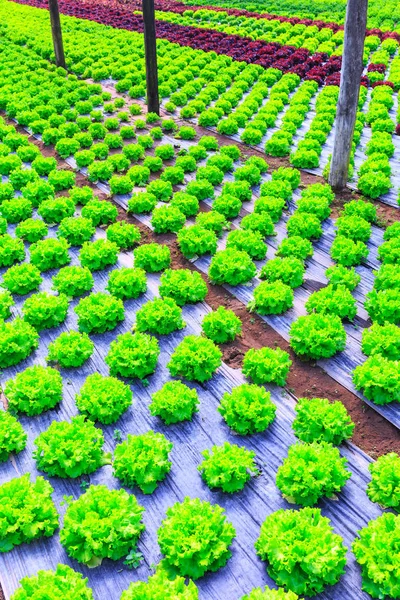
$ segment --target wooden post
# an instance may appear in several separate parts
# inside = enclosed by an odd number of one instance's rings
[[[337,111],[334,144],[329,177],[329,183],[335,191],[339,191],[345,189],[347,183],[350,157],[359,96],[360,84],[363,68],[363,53],[367,18],[368,0],[348,0],[346,13],[343,57],[341,73],[341,80]]]
[[[62,36],[62,32],[60,18],[59,8],[58,4],[58,0],[49,0],[49,8],[53,41],[54,49],[56,60],[57,66],[62,67],[66,69],[64,50]]]
[[[155,16],[154,0],[142,0],[143,17],[144,25],[144,32],[146,67],[147,93],[147,100],[148,112],[153,112],[159,114],[160,110],[158,87],[158,79],[157,56],[156,39]]]

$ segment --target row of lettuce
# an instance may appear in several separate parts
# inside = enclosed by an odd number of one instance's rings
[[[162,40],[165,50],[160,52],[160,91],[166,110],[173,114],[178,112],[185,119],[195,119],[200,125],[213,128],[223,135],[239,135],[244,143],[264,148],[271,156],[289,156],[294,167],[310,169],[319,167],[326,141],[334,126],[338,94],[337,83],[324,89],[318,94],[315,105],[316,114],[304,136],[298,140],[298,135],[313,105],[318,86],[316,81],[308,81],[301,84],[299,76],[294,73],[284,75],[277,69],[265,69],[259,65],[247,65],[222,56],[214,56],[210,62],[201,51],[174,46]],[[69,19],[70,33],[68,28],[65,36],[69,68],[79,75],[101,80],[111,76],[117,79],[116,89],[136,99],[145,95],[145,75],[144,64],[138,69],[138,60],[143,60],[143,51],[139,37],[131,33],[114,30],[112,34],[101,25],[92,23],[88,34],[86,23]],[[366,125],[371,126],[373,135],[366,147],[367,158],[358,171],[358,187],[363,194],[373,198],[387,194],[392,188],[390,160],[393,156],[395,148],[391,138],[397,127],[389,113],[394,104],[394,92],[388,84],[373,89],[371,105],[365,114],[362,109],[367,99],[367,90],[361,87],[360,106],[353,145],[351,172],[354,176],[354,156]],[[13,26],[8,25],[6,33],[12,40],[16,34],[21,43],[26,43],[45,58],[52,56],[51,39],[43,24],[44,15],[27,7],[18,7],[21,12]],[[367,54],[373,51],[371,60],[386,68],[390,65],[391,78],[397,78],[398,59],[390,60],[397,47],[397,42],[388,38],[377,51],[380,41],[377,36],[366,37]],[[35,113],[20,116],[14,108],[7,106],[8,112],[24,125],[29,124],[34,132],[45,133],[44,140],[48,139],[52,132],[44,132],[45,125]],[[32,26],[29,33],[17,34],[21,16],[31,19]],[[134,66],[126,50],[127,41],[135,40],[137,49]],[[111,62],[103,53],[104,33],[114,55]],[[77,52],[75,39],[80,40],[85,49],[83,54]],[[0,105],[4,108],[9,96],[6,88]],[[89,42],[91,50],[88,57],[86,48]],[[273,131],[279,122],[280,126],[277,131]],[[329,161],[324,170],[329,170]]]
[[[210,8],[214,6],[234,9],[273,14],[285,17],[297,19],[301,21],[315,18],[318,22],[326,20],[327,24],[336,23],[343,24],[345,18],[346,2],[342,0],[338,2],[332,2],[328,0],[316,0],[310,5],[301,0],[282,0],[278,4],[272,0],[256,0],[243,2],[239,0],[213,0],[202,2],[195,0],[183,0],[186,5],[205,6]],[[393,0],[388,1],[383,4],[377,0],[369,3],[367,28],[380,28],[386,32],[397,31],[400,17],[397,3]],[[160,5],[168,4],[168,0],[161,0]]]

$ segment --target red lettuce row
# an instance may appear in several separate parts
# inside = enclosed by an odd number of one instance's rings
[[[156,21],[157,33],[158,37],[166,39],[171,42],[205,51],[213,51],[219,54],[227,55],[237,60],[260,65],[266,68],[272,67],[277,68],[284,72],[293,72],[304,78],[314,80],[321,86],[329,75],[340,73],[341,58],[334,56],[327,59],[327,54],[317,53],[311,56],[308,50],[291,46],[282,46],[277,43],[268,43],[262,40],[254,40],[236,35],[230,35],[210,29],[200,29],[195,27],[178,25],[161,21]],[[59,0],[60,10],[63,14],[83,19],[88,19],[106,25],[110,25],[117,28],[143,33],[143,20],[141,15],[135,14],[128,8],[99,0],[94,0],[89,3],[76,0]],[[48,9],[48,0],[14,0],[18,3]]]

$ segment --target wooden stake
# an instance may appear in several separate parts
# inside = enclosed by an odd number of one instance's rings
[[[335,191],[343,190],[347,183],[350,157],[359,97],[360,84],[363,68],[363,53],[367,18],[368,0],[348,0],[345,23],[344,46],[341,74],[341,80],[337,111],[334,145],[329,176],[329,182]]]
[[[147,99],[148,112],[153,112],[159,114],[160,110],[158,87],[158,77],[157,56],[156,39],[155,16],[154,0],[142,0],[143,17],[144,25],[145,54],[146,60]]]
[[[64,50],[62,36],[62,32],[60,18],[59,8],[58,4],[58,0],[49,0],[49,8],[53,41],[54,49],[56,60],[57,66],[62,67],[66,69]]]

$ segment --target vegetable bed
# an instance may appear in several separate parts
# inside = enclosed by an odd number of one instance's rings
[[[136,487],[134,491],[140,505],[145,506],[144,521],[146,529],[137,548],[145,557],[136,570],[130,571],[120,562],[104,561],[100,567],[90,570],[69,559],[58,542],[58,534],[47,540],[41,540],[0,555],[0,580],[7,595],[13,592],[22,576],[31,575],[41,568],[54,568],[59,563],[68,564],[88,577],[96,599],[109,598],[118,600],[122,591],[134,580],[147,578],[152,572],[152,566],[161,559],[156,537],[156,532],[169,506],[187,496],[200,498],[224,507],[229,521],[233,523],[237,533],[233,546],[233,555],[224,568],[195,582],[203,599],[239,598],[253,587],[273,583],[266,574],[264,565],[255,555],[253,545],[259,534],[259,527],[267,515],[274,511],[290,506],[282,498],[274,482],[275,474],[287,451],[288,446],[296,441],[290,429],[294,414],[294,400],[278,387],[269,387],[278,412],[276,419],[267,432],[240,439],[231,433],[216,410],[222,394],[245,381],[240,373],[223,365],[210,381],[202,385],[195,385],[200,399],[199,413],[191,422],[166,426],[148,412],[150,396],[171,378],[166,366],[176,345],[188,334],[200,334],[200,322],[209,309],[206,304],[184,306],[183,315],[187,325],[184,331],[159,337],[161,352],[156,373],[149,377],[149,386],[133,382],[134,403],[114,425],[100,427],[104,432],[106,453],[114,450],[120,435],[124,440],[128,433],[138,434],[153,429],[165,435],[174,445],[171,471],[153,495],[145,496]],[[40,473],[31,457],[34,439],[54,421],[68,420],[77,413],[74,400],[88,374],[96,372],[106,375],[108,370],[103,360],[112,341],[120,333],[129,331],[138,309],[157,294],[159,275],[147,275],[148,291],[138,300],[126,301],[126,320],[112,332],[93,336],[96,352],[82,368],[61,370],[64,383],[63,401],[58,408],[33,418],[22,416],[20,420],[29,437],[26,450],[1,466],[0,483],[8,481],[20,473],[31,472],[33,480]],[[360,450],[351,445],[342,447],[342,453],[348,460],[352,476],[340,496],[340,501],[324,500],[321,504],[323,514],[329,517],[336,532],[342,535],[348,547],[360,528],[380,514],[380,509],[369,501],[365,493],[369,460]],[[210,491],[197,472],[202,450],[226,441],[242,446],[256,453],[256,463],[262,474],[251,480],[239,496],[230,496],[218,491]],[[82,482],[105,484],[111,489],[119,489],[118,480],[113,477],[111,466],[104,466],[94,474],[73,480],[49,479],[55,490],[53,497],[58,511],[63,515],[66,509],[61,504],[64,495],[78,497],[84,488]],[[17,367],[5,369],[2,375],[2,384],[24,368],[34,364],[44,364],[49,343],[62,332],[77,328],[72,306],[66,321],[58,328],[41,333],[39,347],[36,353]],[[350,553],[346,573],[334,589],[319,594],[317,598],[368,598],[360,590],[360,574]],[[105,289],[106,273],[95,273],[95,293]],[[120,254],[117,269],[132,265],[132,254]],[[50,275],[44,274],[43,289],[50,289]],[[76,253],[71,252],[72,264],[78,263]],[[16,312],[20,312],[22,301],[17,301]]]

